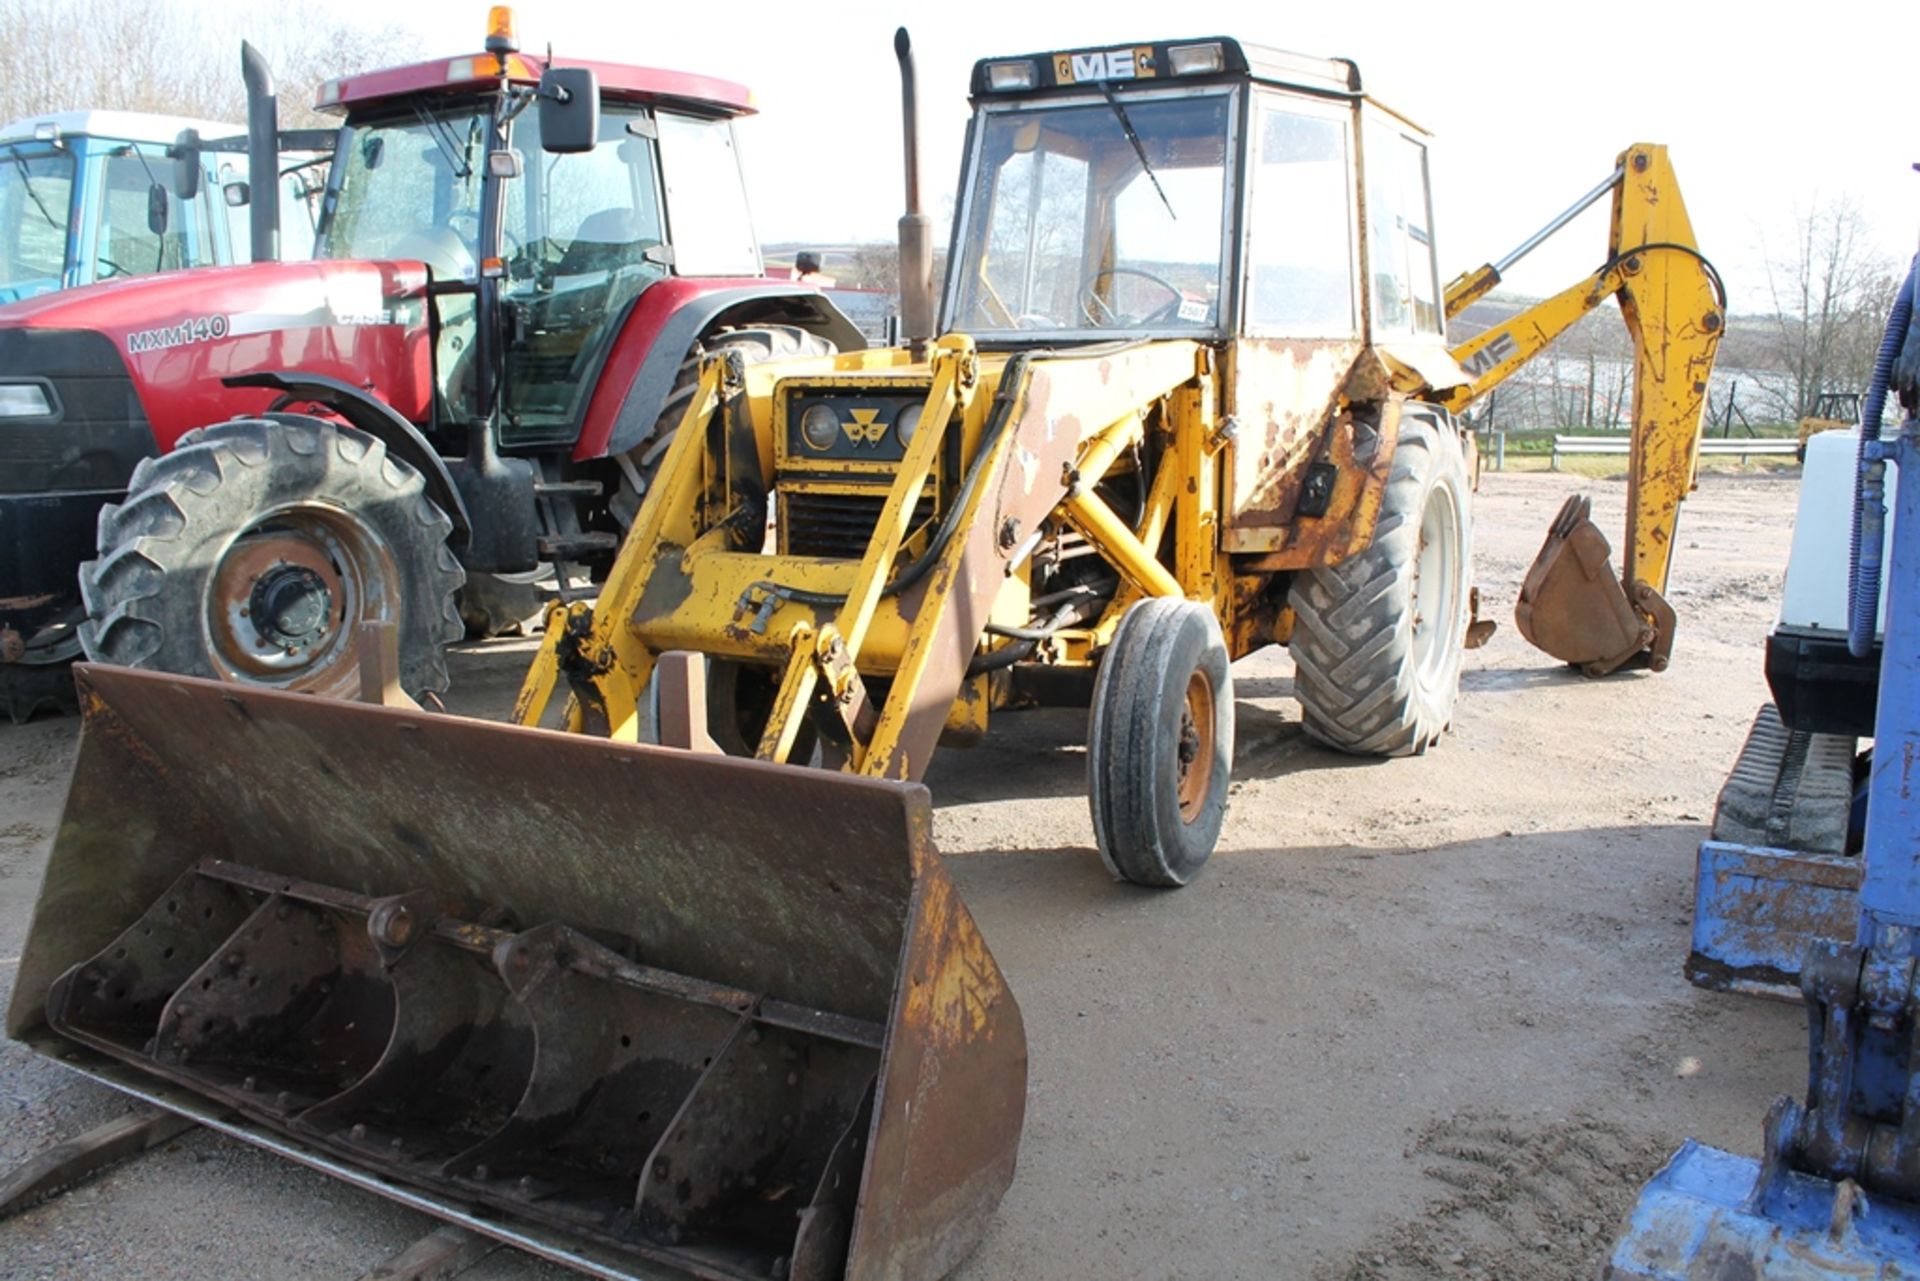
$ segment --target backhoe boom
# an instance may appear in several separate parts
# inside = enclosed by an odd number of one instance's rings
[[[1597,676],[1639,659],[1659,671],[1671,645],[1671,610],[1664,604],[1679,505],[1693,486],[1707,387],[1725,322],[1725,288],[1698,247],[1665,147],[1637,143],[1622,154],[1614,175],[1503,260],[1459,277],[1447,288],[1446,313],[1452,317],[1500,283],[1504,270],[1608,191],[1614,196],[1608,259],[1588,279],[1519,312],[1452,350],[1471,382],[1439,392],[1438,402],[1457,412],[1509,378],[1577,321],[1611,297],[1617,300],[1634,348],[1634,368],[1626,545],[1620,578],[1601,571],[1611,548],[1570,499],[1527,579],[1515,614],[1521,630],[1535,644]],[[1575,555],[1562,561],[1560,551],[1576,543]]]

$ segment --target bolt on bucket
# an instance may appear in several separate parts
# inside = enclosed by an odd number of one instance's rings
[[[605,1278],[939,1278],[969,1253],[1011,1179],[1024,1110],[1026,1050],[1020,1011],[931,846],[928,796],[922,787],[84,664],[76,670],[84,723],[74,775],[9,1009],[9,1035],[112,1085],[414,1206]]]
[[[1671,608],[1647,582],[1635,583],[1632,598],[1611,566],[1611,544],[1591,519],[1591,501],[1583,495],[1568,497],[1550,527],[1546,539],[1524,579],[1515,610],[1516,627],[1528,642],[1559,660],[1579,667],[1589,676],[1605,675],[1646,654],[1645,665],[1656,671],[1665,669],[1672,642],[1674,618]]]

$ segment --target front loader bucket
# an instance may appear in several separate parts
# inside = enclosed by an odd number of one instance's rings
[[[1019,1010],[931,845],[928,797],[922,787],[84,664],[78,671],[84,733],[9,1014],[9,1034],[105,1082],[373,1190],[601,1277],[937,1278],[974,1246],[1011,1178],[1024,1109],[1026,1048]]]
[[[1522,584],[1515,612],[1516,625],[1527,641],[1554,657],[1583,669],[1590,676],[1606,675],[1646,652],[1648,665],[1655,671],[1665,668],[1672,637],[1672,611],[1648,584],[1636,584],[1633,602],[1612,567],[1610,543],[1590,518],[1591,500],[1576,494],[1563,504]],[[1657,629],[1643,613],[1663,622]]]

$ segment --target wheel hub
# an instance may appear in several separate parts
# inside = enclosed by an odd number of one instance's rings
[[[1204,672],[1197,671],[1191,676],[1184,698],[1176,748],[1176,788],[1182,820],[1189,823],[1196,819],[1204,808],[1212,785],[1213,763],[1214,703],[1213,689]]]
[[[263,638],[284,647],[299,648],[308,646],[325,636],[333,610],[333,595],[320,575],[307,566],[281,563],[260,576],[254,583],[249,595],[248,616]]]

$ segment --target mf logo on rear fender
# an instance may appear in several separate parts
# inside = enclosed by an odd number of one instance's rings
[[[229,331],[229,320],[227,315],[216,315],[187,318],[173,326],[129,332],[125,341],[130,354],[138,354],[224,338]]]

